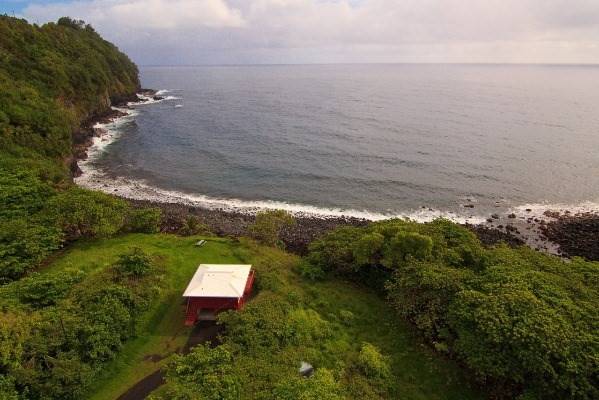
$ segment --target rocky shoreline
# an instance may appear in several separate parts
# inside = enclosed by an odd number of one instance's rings
[[[101,137],[105,132],[102,128],[96,128],[97,124],[108,124],[128,114],[118,109],[129,109],[131,103],[144,103],[152,100],[157,101],[165,99],[161,96],[157,96],[155,90],[149,89],[140,89],[139,93],[128,96],[123,96],[112,100],[109,108],[102,112],[91,116],[86,121],[82,123],[79,129],[72,133],[72,139],[73,143],[72,152],[72,156],[66,161],[69,165],[72,177],[76,177],[81,176],[82,172],[78,164],[79,161],[87,159],[89,149],[92,145],[95,137]]]
[[[482,224],[464,224],[477,235],[483,244],[492,245],[503,242],[511,246],[527,245],[536,250],[567,257],[580,256],[592,260],[599,260],[599,209],[580,213],[574,213],[566,209],[540,211],[528,208],[517,211],[501,214],[493,214]],[[211,209],[166,201],[136,200],[121,196],[137,207],[154,206],[163,210],[162,232],[177,233],[189,216],[195,216],[212,232],[220,236],[237,237],[247,235],[249,226],[254,222],[253,214],[221,209]],[[142,89],[140,93],[128,98],[122,98],[108,111],[89,119],[73,137],[73,157],[70,161],[73,178],[83,174],[76,162],[87,158],[87,153],[95,138],[104,135],[106,131],[96,125],[110,123],[128,114],[118,109],[132,109],[131,105],[164,100],[155,90]],[[296,224],[282,232],[282,239],[288,250],[303,255],[307,250],[309,243],[326,232],[341,226],[366,226],[370,221],[362,218],[339,216],[324,217],[298,215],[296,219]],[[463,207],[475,208],[473,204],[468,204]],[[115,188],[113,195],[120,195]]]
[[[562,254],[567,257],[580,256],[588,260],[599,261],[599,213],[592,213],[588,212],[573,215],[569,213],[560,214],[551,216],[554,220],[542,227],[543,233],[549,240],[557,244]]]
[[[590,212],[579,214],[564,212],[546,211],[543,219],[535,217],[518,217],[511,214],[493,219],[493,223],[487,223],[475,225],[465,224],[467,228],[474,232],[484,245],[491,246],[502,242],[513,247],[527,245],[536,250],[566,257],[580,256],[590,260],[599,261],[599,212],[595,213]],[[136,207],[158,207],[163,211],[163,218],[161,231],[167,233],[178,233],[188,217],[194,216],[213,233],[219,236],[239,237],[248,234],[248,227],[254,222],[254,216],[250,214],[196,207],[175,203],[169,203],[145,200],[127,200]],[[342,226],[364,226],[372,222],[365,219],[350,217],[321,217],[297,216],[295,225],[283,230],[281,238],[288,250],[298,254],[305,254],[310,242],[329,231]]]

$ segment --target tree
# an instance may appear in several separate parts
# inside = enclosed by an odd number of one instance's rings
[[[233,354],[223,345],[212,348],[207,344],[200,344],[192,349],[188,355],[183,356],[177,355],[174,359],[166,368],[166,381],[174,387],[166,395],[163,399],[186,400],[235,400],[239,399],[241,388],[239,378],[234,374],[232,365],[233,361]]]
[[[391,240],[385,252],[384,261],[385,265],[389,267],[395,266],[405,261],[410,257],[420,260],[424,260],[431,255],[433,244],[431,237],[415,232],[411,232],[401,231]]]
[[[126,228],[128,232],[149,233],[155,233],[159,231],[162,214],[161,208],[140,208],[131,210],[130,211],[127,216]]]
[[[45,214],[50,216],[65,233],[68,240],[73,240],[83,237],[89,238],[110,236],[116,233],[123,227],[128,207],[125,201],[100,192],[92,191],[76,187],[73,187],[51,199],[46,207]]]
[[[17,279],[38,266],[52,251],[57,249],[60,245],[62,237],[59,230],[53,227],[47,227],[43,225],[28,223],[23,217],[5,222],[0,222],[0,284]]]
[[[256,214],[255,221],[249,228],[249,230],[251,237],[266,245],[273,246],[277,245],[284,246],[280,240],[280,234],[283,228],[293,225],[295,221],[294,217],[289,213],[283,210],[268,210],[259,212]]]
[[[366,234],[359,239],[355,245],[353,252],[357,265],[377,264],[382,256],[382,251],[385,239],[384,236],[377,232],[372,232],[374,233]]]

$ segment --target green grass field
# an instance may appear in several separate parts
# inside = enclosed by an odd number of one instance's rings
[[[440,358],[418,341],[412,334],[410,328],[387,317],[392,311],[380,297],[370,291],[342,281],[308,282],[299,277],[293,267],[298,258],[274,249],[216,238],[208,238],[207,244],[200,248],[193,246],[198,237],[186,238],[160,234],[151,235],[133,234],[113,238],[78,243],[53,260],[43,271],[54,271],[74,267],[92,273],[113,264],[118,255],[135,246],[161,258],[166,268],[166,278],[163,291],[139,322],[138,335],[127,343],[117,357],[106,365],[89,390],[89,400],[113,400],[142,378],[164,365],[174,353],[184,345],[190,332],[183,324],[184,308],[180,296],[199,263],[251,263],[256,266],[258,283],[261,275],[273,277],[273,272],[280,275],[283,289],[301,297],[302,301],[325,318],[333,318],[342,310],[350,311],[355,317],[350,325],[335,330],[334,337],[321,344],[323,363],[332,363],[337,359],[345,359],[347,353],[356,351],[363,342],[373,343],[390,358],[393,372],[392,398],[411,399],[477,399],[483,397],[474,389],[470,388],[469,380],[453,362]],[[285,350],[294,355],[315,349],[291,349]],[[260,365],[263,361],[252,360],[253,365]],[[272,362],[281,355],[273,355]]]

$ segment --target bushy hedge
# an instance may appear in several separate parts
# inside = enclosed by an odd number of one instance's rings
[[[507,398],[521,394],[530,398],[559,398],[588,399],[599,398],[599,264],[578,259],[567,261],[526,248],[512,249],[505,246],[485,249],[469,230],[442,219],[425,225],[397,220],[371,224],[365,228],[342,228],[313,243],[303,270],[307,276],[339,275],[360,281],[381,289],[380,281],[385,281],[384,290],[400,316],[412,322],[436,349],[459,359],[491,388],[495,388]]]

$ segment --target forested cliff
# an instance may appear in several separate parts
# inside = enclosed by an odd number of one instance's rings
[[[85,136],[88,132],[80,133],[92,120],[109,112],[111,104],[133,98],[139,87],[138,70],[134,63],[114,46],[100,37],[90,25],[67,18],[41,26],[31,25],[27,21],[0,15],[0,283],[17,279],[36,267],[53,251],[60,247],[64,241],[119,230],[125,219],[122,209],[127,208],[119,201],[107,196],[73,187],[70,172],[73,161],[73,137]]]
[[[49,23],[42,26],[32,25],[22,20],[1,15],[0,20],[0,128],[3,151],[12,155],[26,147],[30,156],[55,157],[67,157],[71,150],[71,135],[88,119],[109,110],[110,103],[133,97],[139,86],[138,71],[134,63],[114,46],[100,37],[91,26],[68,18],[62,18],[56,23]]]

